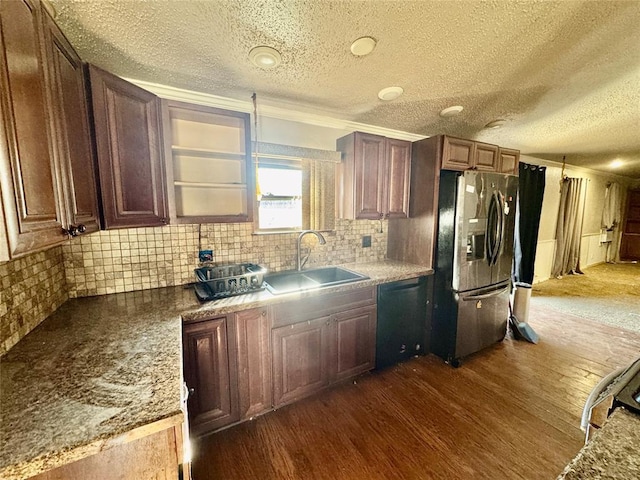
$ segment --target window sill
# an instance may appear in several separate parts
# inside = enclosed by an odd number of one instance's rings
[[[271,229],[269,230],[257,230],[252,233],[252,235],[258,235],[256,236],[264,235],[287,234],[291,233],[292,234],[299,234],[306,230],[300,229]],[[335,230],[317,230],[318,232],[323,233],[335,233]]]

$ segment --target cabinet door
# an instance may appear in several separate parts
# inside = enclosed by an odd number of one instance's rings
[[[466,170],[474,166],[474,151],[475,143],[472,141],[444,136],[443,139],[442,164],[442,169],[455,170]]]
[[[271,321],[266,308],[259,308],[239,312],[234,315],[236,338],[236,344],[238,368],[238,382],[240,419],[247,419],[270,409],[272,405],[271,384],[271,347],[270,343]]]
[[[386,141],[385,137],[355,132],[355,166],[355,219],[378,219],[383,217],[384,211],[382,193],[386,179]]]
[[[376,305],[354,309],[333,315],[335,342],[331,342],[335,350],[332,354],[331,376],[333,381],[339,381],[370,370],[375,367],[376,317]]]
[[[52,130],[48,97],[45,87],[43,56],[43,44],[39,3],[30,0],[0,1],[0,113],[1,117],[0,134],[0,181],[6,226],[6,239],[2,240],[2,256],[6,259],[60,243],[67,238],[62,231],[64,223],[64,206],[59,175],[51,147]]]
[[[44,15],[45,36],[50,74],[49,79],[53,96],[53,111],[55,119],[56,133],[55,141],[56,151],[62,170],[67,203],[68,230],[74,228],[91,232],[99,230],[98,207],[94,157],[91,141],[84,76],[82,62],[53,20],[45,10]]]
[[[162,159],[159,117],[159,100],[155,95],[94,66],[89,66],[98,162],[105,229],[163,225],[167,222],[167,212],[164,167]]]
[[[313,320],[272,329],[273,379],[273,402],[275,407],[291,402],[321,390],[328,384],[328,363],[331,319],[329,315]]]
[[[495,172],[499,171],[499,152],[498,154],[499,146],[481,143],[475,143],[474,164],[477,170]]]
[[[184,374],[187,385],[190,390],[188,405],[190,428],[197,435],[231,424],[239,419],[236,368],[233,352],[229,352],[226,316],[200,322],[184,325],[183,336]]]
[[[517,175],[519,174],[519,160],[520,152],[516,150],[500,148],[500,165],[499,172],[508,174]]]
[[[388,218],[404,218],[408,217],[409,205],[409,194],[412,142],[393,139],[387,139],[387,172],[383,190],[385,210],[385,216]]]
[[[629,190],[627,196],[626,212],[622,229],[622,234],[620,252],[620,256],[621,260],[636,261],[640,260],[640,190]]]

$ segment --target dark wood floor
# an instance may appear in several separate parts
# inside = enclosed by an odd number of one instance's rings
[[[538,346],[508,339],[467,360],[459,369],[453,369],[434,356],[421,357],[384,371],[363,375],[356,382],[336,387],[319,395],[203,439],[195,445],[194,479],[493,479],[554,479],[581,448],[584,434],[578,429],[582,407],[591,388],[607,373],[630,362],[640,354],[640,335],[537,306],[530,314],[530,323],[542,337]]]

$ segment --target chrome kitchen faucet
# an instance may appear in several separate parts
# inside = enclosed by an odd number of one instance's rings
[[[303,230],[300,234],[297,240],[297,270],[301,271],[304,265],[307,261],[310,255],[311,251],[309,248],[303,260],[301,257],[301,241],[304,236],[308,234],[313,234],[319,239],[319,244],[323,245],[326,244],[326,241],[322,234],[314,230]]]

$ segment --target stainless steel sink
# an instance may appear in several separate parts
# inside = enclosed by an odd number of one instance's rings
[[[337,285],[368,279],[368,277],[340,267],[324,267],[315,269],[299,271],[289,271],[271,274],[264,276],[263,282],[266,287],[271,293],[276,295]]]

